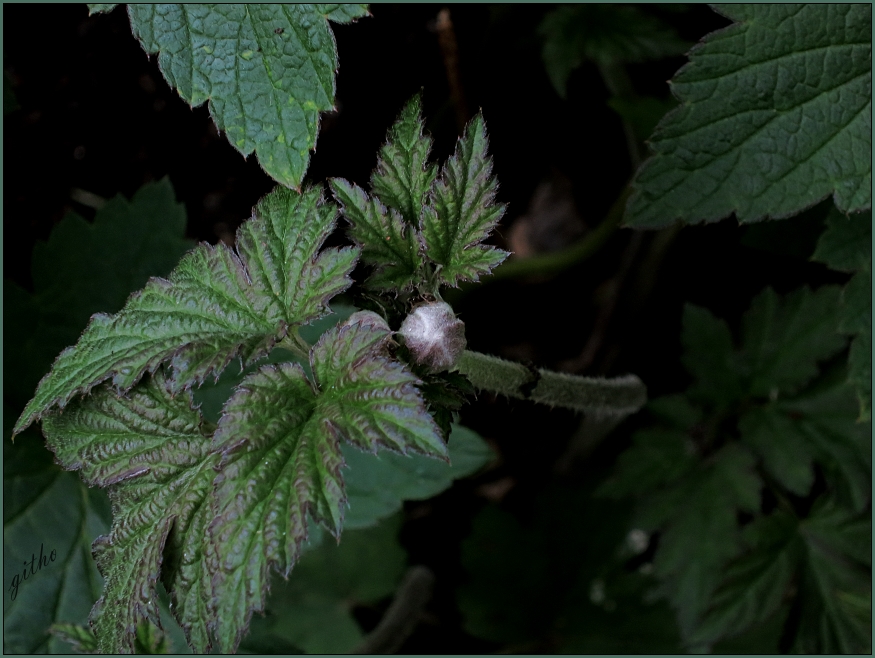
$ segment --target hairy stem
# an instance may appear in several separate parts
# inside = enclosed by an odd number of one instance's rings
[[[467,377],[476,388],[520,399],[526,399],[552,406],[557,406],[580,411],[624,415],[634,413],[646,403],[646,387],[636,375],[628,375],[609,379],[605,378],[585,377],[532,368],[496,357],[465,350],[457,365],[458,370]]]

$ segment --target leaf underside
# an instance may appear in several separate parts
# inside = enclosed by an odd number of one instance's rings
[[[17,434],[55,405],[62,407],[75,395],[84,393],[108,378],[121,393],[130,389],[146,371],[153,372],[161,363],[169,361],[173,371],[167,384],[176,392],[219,373],[236,355],[248,363],[268,353],[288,332],[327,313],[327,301],[352,284],[348,276],[355,264],[358,251],[352,248],[318,250],[335,225],[333,207],[323,204],[318,190],[308,190],[303,195],[278,187],[257,205],[254,218],[239,227],[235,249],[203,244],[185,256],[167,279],[152,279],[143,290],[131,296],[124,308],[114,316],[95,314],[76,346],[63,351],[25,409],[14,429]]]
[[[309,153],[315,147],[320,112],[334,109],[335,73],[338,67],[335,40],[327,21],[345,23],[367,15],[366,5],[310,4],[128,4],[128,10],[132,31],[148,54],[157,54],[159,67],[168,83],[194,108],[209,100],[210,113],[219,129],[225,131],[231,144],[245,156],[255,152],[262,167],[276,182],[298,189],[309,164]],[[114,5],[91,5],[91,13],[113,9]]]
[[[650,141],[655,154],[641,167],[633,183],[634,192],[627,205],[625,223],[630,227],[655,228],[681,221],[685,223],[714,222],[735,213],[740,222],[789,217],[831,195],[841,212],[856,212],[871,207],[871,7],[858,4],[716,5],[719,11],[735,22],[731,26],[709,35],[690,52],[690,61],[669,84],[682,105],[665,117]]]

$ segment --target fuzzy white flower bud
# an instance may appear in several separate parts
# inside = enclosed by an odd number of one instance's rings
[[[447,370],[455,365],[466,346],[464,324],[455,315],[452,308],[444,302],[435,302],[422,305],[414,309],[404,320],[398,332],[402,337],[414,360],[418,363],[426,365],[435,371]]]

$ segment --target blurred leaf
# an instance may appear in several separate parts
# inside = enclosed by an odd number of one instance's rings
[[[53,229],[48,242],[35,244],[32,265],[34,296],[8,281],[4,287],[6,312],[15,315],[16,323],[7,323],[6,344],[17,346],[5,352],[6,372],[15,372],[15,377],[4,376],[5,391],[14,393],[16,403],[23,405],[32,394],[40,378],[48,371],[59,351],[75,342],[92,314],[100,312],[113,313],[120,309],[131,292],[143,286],[150,276],[166,276],[194,242],[185,239],[186,216],[183,204],[177,203],[170,181],[166,178],[154,183],[148,183],[138,190],[130,201],[119,195],[111,199],[97,212],[93,224],[70,212]]]
[[[168,83],[194,108],[209,100],[210,113],[218,129],[225,132],[232,145],[246,157],[255,151],[262,167],[273,179],[288,187],[299,188],[309,163],[310,151],[315,148],[320,112],[335,109],[335,73],[338,68],[335,39],[327,21],[346,23],[367,15],[366,5],[306,4],[130,4],[127,9],[133,32],[148,55],[157,54],[160,69]],[[94,14],[114,5],[90,5]]]
[[[743,386],[736,362],[732,337],[726,322],[713,316],[707,309],[687,304],[684,308],[681,339],[684,350],[682,361],[687,370],[695,377],[696,383],[688,392],[693,397],[714,403],[719,407],[724,407],[742,396]]]
[[[741,440],[754,450],[763,461],[764,469],[789,491],[803,497],[808,494],[814,481],[812,446],[807,442],[804,434],[800,433],[792,420],[780,412],[774,404],[752,410],[740,418],[739,427]]]
[[[827,228],[821,235],[811,259],[824,263],[832,269],[848,272],[852,272],[868,269],[871,263],[871,249],[872,219],[871,210],[848,216],[844,215],[833,207],[827,217]]]
[[[102,589],[102,581],[91,555],[91,543],[99,535],[106,532],[109,526],[109,504],[103,491],[88,489],[76,475],[64,472],[52,462],[51,456],[35,433],[27,432],[14,443],[4,439],[4,548],[3,552],[6,593],[4,600],[4,653],[64,653],[68,646],[60,638],[49,635],[49,628],[56,623],[84,624]],[[41,551],[46,560],[43,567],[36,570]],[[9,423],[14,416],[6,408],[4,415]]]
[[[798,634],[792,650],[799,653],[819,653],[864,654],[871,653],[871,516],[856,518],[828,500],[821,500],[812,511],[810,517],[801,523],[800,530],[805,543],[806,563],[802,586],[802,608]]]
[[[607,105],[621,116],[620,117],[631,125],[636,136],[641,142],[646,141],[654,131],[659,122],[668,112],[678,106],[674,98],[664,99],[649,97],[644,97],[633,99],[618,97],[614,97],[608,100]]]
[[[830,198],[804,211],[788,220],[755,222],[744,226],[739,244],[754,249],[797,259],[806,260],[810,259],[824,230],[826,218],[831,212],[838,212]]]
[[[363,633],[351,613],[354,606],[375,603],[392,594],[402,577],[406,561],[406,553],[397,541],[402,518],[394,516],[369,529],[345,531],[338,544],[327,542],[303,556],[286,582],[274,579],[265,617],[253,619],[251,636],[260,636],[260,641],[283,642],[315,654],[349,653],[362,639]],[[248,640],[244,640],[243,647],[249,646]]]
[[[673,484],[690,472],[697,464],[694,446],[689,437],[677,431],[646,429],[636,433],[633,438],[634,445],[621,453],[612,476],[597,489],[598,495],[613,498],[620,498],[649,492],[660,486]]]
[[[678,38],[674,31],[659,20],[642,12],[638,7],[597,4],[561,6],[546,15],[538,29],[538,33],[544,40],[542,57],[549,76],[560,97],[565,98],[567,81],[570,73],[587,60],[603,63],[617,61],[638,62],[682,54],[690,45]]]
[[[750,378],[750,394],[768,396],[797,390],[817,375],[819,362],[835,354],[845,346],[845,340],[836,333],[838,305],[840,290],[835,286],[823,286],[813,292],[804,287],[780,297],[770,288],[763,290],[752,302],[744,317],[741,359]]]
[[[773,516],[758,519],[745,533],[752,539],[753,549],[731,564],[725,573],[724,582],[713,598],[708,612],[690,639],[691,644],[711,644],[718,639],[737,636],[751,627],[764,622],[777,612],[784,600],[802,555],[802,544],[798,535],[798,521],[789,514],[777,511]]]
[[[789,217],[831,195],[841,212],[856,212],[871,207],[871,12],[868,6],[855,4],[740,4],[715,6],[734,24],[708,35],[690,53],[690,60],[669,84],[682,105],[667,116],[650,142],[655,153],[637,172],[624,218],[627,226],[656,228],[680,221],[685,223],[714,222],[734,213],[740,222]]]
[[[342,450],[346,467],[344,475],[349,507],[344,517],[344,527],[348,529],[369,527],[400,509],[404,500],[422,500],[437,495],[451,486],[453,480],[463,478],[477,471],[494,457],[492,451],[483,439],[470,429],[454,424],[448,443],[450,464],[418,455],[407,456],[385,451],[374,456],[345,445]]]

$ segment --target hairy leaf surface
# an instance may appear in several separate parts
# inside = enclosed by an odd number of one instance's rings
[[[626,224],[635,227],[663,227],[679,220],[686,223],[713,222],[735,213],[740,222],[789,217],[831,195],[842,212],[853,212],[871,207],[871,8],[858,4],[718,5],[717,9],[735,23],[706,37],[690,54],[690,61],[669,84],[682,105],[663,120],[650,141],[655,153],[638,171],[626,212]]]
[[[371,187],[374,194],[388,207],[397,210],[405,222],[412,227],[420,227],[427,195],[437,174],[437,168],[428,162],[432,144],[431,138],[423,133],[422,106],[421,95],[416,95],[403,108],[397,121],[389,130],[387,142],[380,150],[376,169],[371,178]]]
[[[326,314],[328,299],[350,286],[348,275],[356,262],[357,250],[349,248],[318,250],[334,226],[334,210],[321,202],[319,190],[310,190],[301,195],[280,187],[260,201],[253,218],[238,230],[236,249],[203,244],[185,256],[167,279],[152,279],[143,290],[133,295],[118,315],[95,314],[76,346],[62,352],[14,427],[18,433],[53,406],[63,407],[72,397],[109,378],[119,391],[129,390],[146,371],[154,371],[162,362],[169,361],[173,371],[168,383],[176,392],[222,370],[235,355],[247,362],[261,357],[291,329]]]
[[[65,469],[82,469],[85,480],[101,486],[109,486],[113,510],[113,530],[93,543],[96,562],[106,581],[103,597],[95,606],[91,620],[102,653],[134,652],[135,630],[141,623],[150,622],[161,628],[156,585],[160,573],[176,600],[175,614],[192,645],[201,652],[210,648],[208,625],[214,618],[207,608],[210,582],[202,567],[206,522],[213,514],[208,501],[217,460],[199,414],[193,407],[189,392],[171,398],[161,372],[123,398],[116,397],[109,386],[101,387],[88,398],[72,403],[63,413],[55,412],[44,418],[43,427],[47,442]]]
[[[342,179],[332,179],[330,186],[335,198],[341,205],[342,214],[350,223],[349,236],[362,248],[362,260],[377,270],[367,279],[367,285],[377,289],[404,290],[417,283],[421,276],[419,271],[422,266],[421,248],[416,229],[404,221],[397,210],[384,207],[377,198],[370,198],[361,188]]]
[[[327,21],[345,23],[367,15],[366,5],[306,4],[129,4],[128,11],[133,32],[147,54],[157,54],[159,66],[167,82],[194,108],[209,100],[210,113],[219,130],[225,131],[231,144],[246,157],[254,151],[261,165],[268,174],[283,185],[298,188],[307,169],[310,151],[315,148],[320,112],[334,109],[335,73],[338,67],[335,41]],[[113,7],[92,4],[92,13]]]
[[[498,184],[491,172],[491,159],[487,154],[488,142],[483,117],[479,115],[472,120],[459,140],[453,156],[445,163],[433,192],[434,208],[429,207],[423,216],[421,229],[428,257],[439,266],[439,279],[452,287],[465,280],[478,281],[481,276],[487,274],[509,255],[505,251],[480,244],[491,232],[504,213],[504,206],[493,204]]]
[[[221,511],[209,528],[217,547],[209,568],[216,573],[218,615],[223,621],[218,638],[224,651],[234,651],[254,610],[264,610],[271,569],[287,575],[298,557],[307,534],[307,516],[311,515],[337,537],[341,531],[346,495],[341,474],[343,459],[339,444],[345,442],[375,453],[379,445],[403,452],[410,450],[446,459],[446,448],[414,385],[417,380],[402,365],[380,354],[390,332],[381,317],[369,312],[355,313],[347,322],[326,332],[311,350],[311,367],[316,381],[310,382],[299,364],[266,365],[245,379],[226,405],[214,437],[214,447],[222,452],[221,472],[216,479],[216,509]]]

